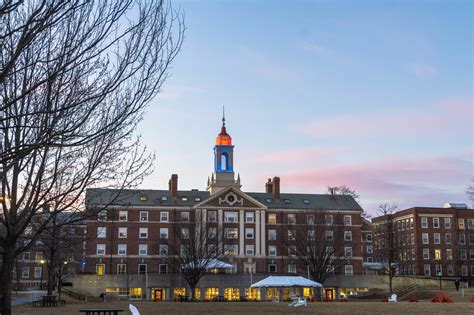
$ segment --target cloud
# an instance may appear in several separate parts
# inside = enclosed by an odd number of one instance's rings
[[[438,69],[431,65],[425,64],[411,64],[409,67],[410,71],[418,77],[421,78],[432,78],[438,75],[439,73]]]
[[[410,136],[424,134],[436,135],[437,134],[458,134],[462,132],[471,132],[471,128],[473,123],[473,111],[471,99],[462,98],[441,103],[436,106],[420,108],[407,108],[349,114],[345,114],[313,120],[292,128],[315,138],[362,137],[373,138],[383,136]]]
[[[346,150],[342,148],[294,148],[286,150],[275,152],[261,154],[254,158],[257,163],[269,163],[282,164],[299,162],[320,160],[328,158],[333,156],[337,153],[340,153]]]

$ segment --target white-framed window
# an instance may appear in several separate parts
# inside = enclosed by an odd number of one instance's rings
[[[438,276],[442,276],[442,265],[438,264],[435,264],[435,272],[436,274],[434,275]]]
[[[325,231],[326,241],[333,241],[333,231],[331,230],[327,230]]]
[[[138,274],[147,274],[147,264],[138,264]]]
[[[315,232],[315,230],[308,230],[307,233],[307,240],[314,241],[316,237]]]
[[[253,239],[254,237],[254,229],[252,228],[246,228],[245,231],[245,238],[248,239]]]
[[[181,235],[181,239],[189,239],[189,229],[187,228],[181,228],[180,235]]]
[[[169,213],[166,211],[161,211],[160,216],[160,222],[169,222]]]
[[[306,217],[307,224],[311,224],[310,225],[315,223],[315,216],[312,214],[310,214],[306,216]]]
[[[454,266],[451,264],[450,263],[447,267],[447,270],[448,276],[454,276]]]
[[[118,238],[127,238],[127,229],[128,231],[127,227],[119,227],[118,232]]]
[[[372,254],[373,252],[373,245],[367,245],[367,252],[368,254]]]
[[[238,237],[238,228],[225,228],[224,230],[224,234],[225,238],[230,239],[237,239]]]
[[[267,271],[268,269],[268,273],[277,273],[277,265],[275,264],[268,264]]]
[[[461,230],[465,229],[465,220],[463,218],[459,218],[458,221],[458,225],[459,229],[463,229]]]
[[[118,244],[118,255],[126,255],[127,253],[127,245],[125,244]]]
[[[453,258],[453,254],[452,249],[446,249],[446,259],[448,260],[452,260]]]
[[[277,256],[277,247],[272,245],[268,246],[268,256]]]
[[[106,227],[98,227],[97,230],[97,238],[106,238]]]
[[[186,211],[185,212],[181,212],[181,222],[189,222],[190,220],[190,213]]]
[[[168,265],[166,264],[159,264],[159,274],[168,274]]]
[[[372,234],[370,233],[368,234],[366,234],[366,241],[368,242],[372,242],[373,238],[372,240]]]
[[[41,278],[42,271],[42,267],[35,267],[34,272],[34,278]]]
[[[428,228],[428,218],[426,217],[421,217],[421,228]]]
[[[296,238],[296,230],[288,230],[288,240],[295,240]]]
[[[209,228],[208,229],[208,238],[210,238],[211,239],[216,237],[217,235],[217,228],[215,227],[211,227]]]
[[[148,238],[148,228],[144,227],[145,228],[141,227],[143,228],[139,228],[139,238]]]
[[[296,256],[297,253],[296,246],[288,246],[288,256],[292,257]]]
[[[276,240],[276,230],[272,229],[268,230],[268,240]]]
[[[239,252],[238,245],[225,245],[224,247],[224,251],[226,255],[238,255]]]
[[[147,255],[148,253],[148,245],[146,244],[139,244],[139,253],[137,254],[142,255]]]
[[[460,249],[460,259],[463,260],[467,260],[467,254],[466,249]]]
[[[217,222],[217,215],[216,211],[208,211],[207,214],[207,221],[210,222]]]
[[[22,273],[21,271],[22,278],[29,278],[30,267],[29,269],[29,267],[22,267]]]
[[[344,225],[352,225],[352,216],[350,215],[344,215]]]
[[[333,225],[333,215],[325,215],[325,224],[328,225]]]
[[[25,261],[29,261],[31,258],[31,253],[29,252],[24,252],[23,255],[23,260]]]
[[[422,244],[429,244],[429,238],[428,233],[422,233]]]
[[[230,223],[234,222],[237,223],[238,221],[238,212],[235,212],[228,211],[224,212],[224,222],[228,222]]]
[[[429,260],[430,258],[430,252],[429,248],[423,248],[423,259],[425,260]]]
[[[148,220],[148,211],[140,211],[140,221],[143,222],[147,222]]]
[[[40,251],[36,252],[35,257],[35,261],[40,261],[44,258],[43,253],[44,252],[38,252]]]
[[[120,222],[124,222],[128,221],[128,211],[119,211],[119,220]]]
[[[440,244],[440,239],[441,239],[440,237],[440,233],[434,233],[434,244]]]
[[[296,215],[293,213],[291,213],[287,215],[288,223],[289,224],[295,224],[296,222]]]
[[[344,240],[347,241],[352,241],[352,231],[344,231]]]
[[[248,256],[253,256],[254,254],[254,245],[246,245],[245,248],[245,255]]]
[[[344,254],[345,252],[345,257],[352,257],[352,247],[345,247]]]
[[[159,255],[163,255],[164,256],[168,255],[168,245],[164,244],[160,244],[162,245],[159,245]]]
[[[433,228],[439,228],[440,226],[439,218],[434,218],[432,219],[433,223]]]
[[[451,218],[444,218],[444,226],[446,229],[450,229],[451,227]]]
[[[168,239],[168,228],[160,228],[160,238],[163,239]]]
[[[431,276],[430,264],[424,264],[424,269],[423,267],[424,272],[423,270],[425,276]]]
[[[470,233],[469,236],[469,244],[474,244],[474,234],[472,233]]]
[[[297,270],[296,265],[293,264],[289,264],[288,267],[288,273],[292,274],[296,274],[297,272]]]
[[[452,241],[451,234],[451,233],[446,233],[445,236],[445,243],[449,245],[449,243],[450,245]]]
[[[100,212],[99,210],[97,217],[97,221],[106,221],[107,219],[107,211],[105,210],[101,210]]]
[[[466,243],[466,238],[465,234],[459,234],[459,241],[460,245],[465,245]]]
[[[96,249],[96,254],[99,255],[105,255],[106,249],[106,245],[104,244],[97,244]]]
[[[345,265],[345,275],[353,275],[353,265]]]
[[[268,214],[268,224],[276,224],[276,214]]]
[[[245,212],[245,222],[248,223],[253,223],[254,221],[254,212]]]
[[[125,263],[118,263],[117,266],[117,274],[126,274],[127,266]]]

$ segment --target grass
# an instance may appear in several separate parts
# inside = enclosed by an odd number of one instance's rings
[[[401,302],[397,303],[369,302],[352,302],[310,303],[307,308],[302,307],[298,308],[289,308],[287,303],[258,302],[252,303],[237,302],[221,303],[216,302],[210,303],[199,302],[193,303],[165,302],[134,301],[130,302],[137,307],[142,315],[153,314],[245,314],[249,315],[258,314],[277,314],[298,313],[341,314],[429,314],[474,314],[474,304],[467,302],[456,302],[452,304],[442,304],[423,301],[416,303]],[[97,303],[89,303],[73,301],[69,301],[65,307],[51,308],[32,308],[31,306],[25,305],[14,307],[13,314],[24,315],[30,314],[39,315],[44,315],[65,314],[69,315],[78,314],[86,314],[78,312],[82,308],[92,308],[96,307],[115,308],[119,308],[125,310],[120,315],[125,315],[130,314],[128,307],[129,303],[120,301],[115,302]]]

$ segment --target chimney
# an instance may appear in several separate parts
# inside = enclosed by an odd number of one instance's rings
[[[280,178],[278,177],[274,177],[272,183],[273,188],[272,192],[274,199],[280,199]]]
[[[171,197],[177,197],[178,187],[178,175],[173,173],[169,181],[169,192]]]
[[[273,185],[271,180],[269,177],[268,182],[265,183],[265,189],[266,193],[273,193]]]

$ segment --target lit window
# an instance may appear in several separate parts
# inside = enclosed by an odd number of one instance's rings
[[[140,201],[147,201],[147,196],[143,195],[142,195],[139,197]]]
[[[99,276],[103,276],[105,273],[105,264],[96,264],[96,274]]]
[[[446,249],[446,259],[448,260],[452,260],[453,258],[452,249]]]
[[[128,211],[119,211],[119,221],[122,222],[126,222],[128,219]]]
[[[148,220],[148,211],[141,211],[140,214],[140,221],[143,222],[147,222]]]
[[[224,234],[225,238],[232,239],[237,239],[238,237],[238,229],[236,228],[225,228],[224,230]]]
[[[441,250],[439,249],[435,249],[435,255],[434,259],[437,260],[441,260]]]
[[[119,227],[118,237],[121,238],[127,238],[127,227]]]
[[[182,197],[181,198],[182,203],[183,202],[187,202],[188,201],[188,197],[184,196]]]
[[[276,214],[268,214],[268,223],[271,224],[276,224]]]
[[[238,245],[225,245],[224,247],[224,251],[226,255],[238,255]]]
[[[162,196],[161,199],[161,201],[168,201],[168,196]]]

